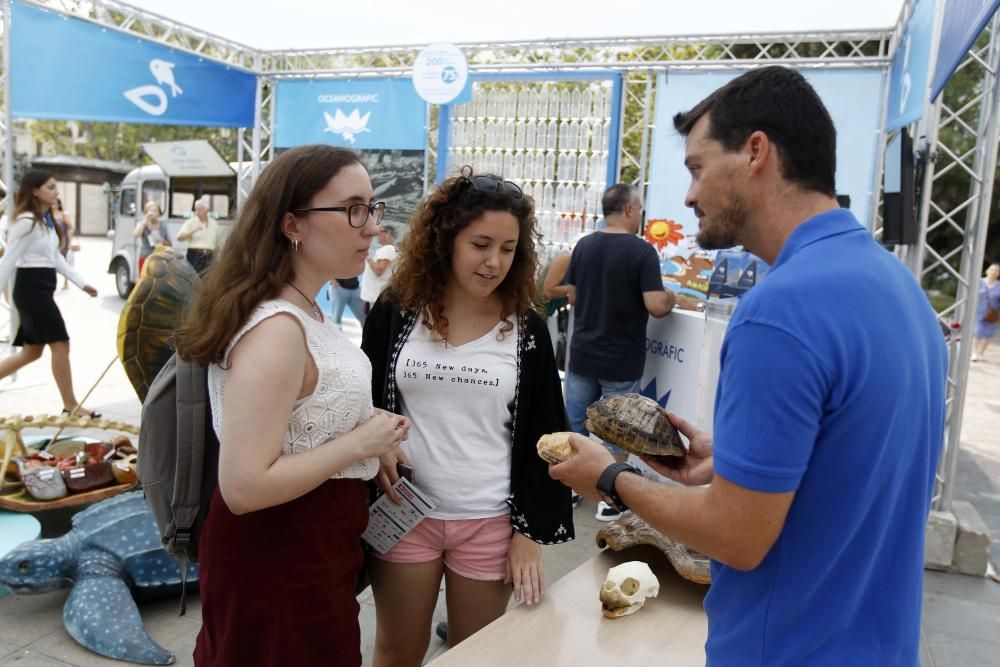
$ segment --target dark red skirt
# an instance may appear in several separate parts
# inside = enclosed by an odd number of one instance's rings
[[[199,544],[200,560],[199,580],[203,625],[196,642],[194,660],[197,666],[292,665],[361,666],[359,606],[356,600],[356,579],[365,559],[359,541],[368,521],[366,483],[353,479],[329,480],[301,498],[278,506],[238,516],[230,512],[216,488]]]

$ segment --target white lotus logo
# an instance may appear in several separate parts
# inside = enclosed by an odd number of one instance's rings
[[[352,144],[356,143],[356,135],[365,132],[371,131],[367,126],[371,113],[370,111],[363,116],[360,115],[359,109],[355,108],[347,117],[338,107],[333,115],[326,111],[323,112],[327,127],[322,131],[327,132],[332,132],[341,136]]]

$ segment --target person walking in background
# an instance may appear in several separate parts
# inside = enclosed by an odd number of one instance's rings
[[[187,219],[177,234],[177,242],[187,242],[186,258],[202,277],[212,263],[219,240],[219,226],[215,217],[209,214],[209,200],[203,196],[194,203],[194,215]]]
[[[1000,262],[990,262],[980,283],[976,317],[973,337],[974,341],[971,361],[978,361],[984,358],[987,349],[992,339],[995,335],[1000,317]]]
[[[356,152],[313,144],[284,151],[263,170],[214,269],[207,274],[191,313],[174,337],[178,356],[207,366],[213,426],[220,442],[218,483],[200,539],[199,578],[203,622],[194,648],[195,665],[331,665],[356,667],[362,663],[356,582],[365,558],[359,541],[368,521],[368,484],[378,471],[378,456],[392,452],[407,435],[409,420],[372,408],[370,364],[361,350],[326,320],[312,297],[332,276],[359,274],[385,205],[374,202],[371,181]]]
[[[382,226],[378,237],[380,246],[373,256],[367,259],[364,273],[361,282],[361,299],[370,305],[374,304],[392,277],[392,263],[396,260],[397,252],[394,243],[396,236],[396,230],[390,226]]]
[[[65,323],[53,297],[59,272],[93,298],[98,292],[83,276],[67,263],[60,251],[63,238],[62,226],[56,223],[53,213],[58,201],[57,181],[49,173],[41,170],[30,170],[23,178],[16,194],[14,215],[7,234],[8,245],[0,262],[0,293],[14,277],[13,302],[20,318],[20,325],[12,346],[23,349],[0,362],[0,378],[7,377],[24,366],[39,359],[46,345],[50,347],[52,372],[61,397],[64,413],[82,414],[73,389],[69,339]]]
[[[537,282],[542,304],[546,310],[546,316],[549,321],[555,317],[556,333],[553,342],[557,367],[560,371],[564,371],[568,341],[569,305],[568,294],[570,290],[565,280],[571,257],[570,252],[560,252],[550,259],[542,269],[538,276]]]
[[[475,176],[467,166],[460,175],[448,178],[419,205],[392,281],[369,313],[361,346],[372,362],[374,403],[412,419],[410,437],[397,451],[383,457],[378,484],[386,491],[398,480],[397,461],[412,465],[415,484],[437,507],[391,549],[369,563],[377,617],[374,666],[419,666],[428,648],[433,613],[443,577],[447,585],[448,641],[452,647],[505,613],[513,588],[514,600],[537,603],[545,585],[541,544],[563,543],[575,537],[569,491],[551,479],[534,446],[541,435],[567,428],[560,386],[545,322],[534,308],[535,245],[538,238],[533,204],[515,183],[484,175]]]
[[[60,252],[70,267],[75,267],[75,254],[79,250],[79,246],[74,239],[74,226],[64,211],[61,199],[59,199],[53,211],[53,218],[57,225],[61,226],[62,234],[60,241]],[[63,290],[67,290],[69,286],[69,279],[64,276]]]
[[[606,228],[581,238],[574,248],[565,280],[568,299],[575,310],[569,362],[565,378],[566,404],[571,430],[588,436],[585,425],[587,407],[601,398],[639,391],[639,383],[644,369],[646,328],[649,316],[663,317],[670,313],[676,302],[674,293],[663,288],[658,253],[648,242],[637,236],[643,216],[639,192],[629,184],[616,184],[603,194],[602,205]],[[616,509],[600,500],[595,517],[601,521],[612,521],[621,515]],[[611,444],[607,446],[617,460],[626,460],[627,453]]]
[[[148,201],[143,208],[144,216],[137,223],[133,233],[134,237],[139,242],[138,263],[138,269],[140,276],[146,258],[160,245],[170,246],[171,242],[167,228],[161,221],[161,211],[158,203],[154,201]]]
[[[331,281],[330,288],[330,299],[334,324],[342,330],[342,318],[345,307],[349,307],[363,329],[366,317],[367,305],[361,297],[361,289],[359,279],[355,278],[341,278]]]

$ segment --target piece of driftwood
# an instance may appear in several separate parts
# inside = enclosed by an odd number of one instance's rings
[[[643,519],[633,512],[626,512],[622,517],[603,526],[595,537],[599,548],[610,548],[618,552],[637,545],[650,545],[662,551],[678,573],[684,578],[697,583],[706,585],[711,583],[710,565],[707,557],[664,535],[652,527]]]

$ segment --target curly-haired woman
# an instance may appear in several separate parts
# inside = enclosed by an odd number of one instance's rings
[[[372,361],[374,404],[410,418],[413,429],[399,450],[382,457],[378,484],[386,489],[397,480],[396,461],[412,465],[416,486],[435,503],[436,509],[389,551],[369,563],[377,615],[375,665],[419,665],[428,647],[431,621],[443,575],[447,588],[449,643],[453,646],[503,614],[511,595],[530,604],[538,601],[544,585],[541,545],[565,542],[574,537],[569,489],[553,481],[534,447],[541,434],[567,429],[560,385],[546,323],[534,309],[537,230],[532,201],[513,183],[489,176],[474,176],[467,166],[460,175],[446,180],[418,207],[389,288],[370,311],[361,346]]]
[[[360,274],[385,206],[374,201],[370,178],[354,152],[327,146],[302,146],[284,152],[262,172],[218,261],[207,274],[195,306],[174,339],[180,357],[207,365],[213,425],[221,443],[218,482],[199,544],[202,624],[194,652],[195,665],[361,665],[356,578],[364,561],[359,539],[368,522],[366,481],[378,473],[378,456],[393,451],[408,432],[407,419],[373,409],[370,393],[370,363],[352,342],[324,317],[312,298],[331,277]]]

